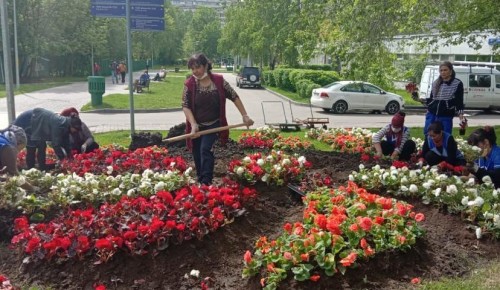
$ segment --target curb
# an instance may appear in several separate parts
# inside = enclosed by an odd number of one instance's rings
[[[94,109],[96,110],[92,110],[81,112],[80,111],[81,114],[90,113],[103,114],[124,113],[130,113],[130,109]],[[171,112],[175,112],[182,111],[182,108],[166,108],[162,109],[134,109],[134,113],[152,113]]]

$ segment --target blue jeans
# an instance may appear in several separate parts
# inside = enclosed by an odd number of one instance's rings
[[[209,185],[212,184],[214,168],[215,158],[213,150],[213,146],[218,137],[218,133],[213,133],[211,134],[203,135],[199,137],[192,140],[193,147],[192,150],[194,160],[197,174],[198,182]],[[206,127],[200,126],[200,131],[220,127],[220,123],[218,122]]]
[[[428,126],[429,128],[430,124],[436,121],[440,121],[441,122],[443,127],[443,131],[449,133],[451,136],[452,132],[453,122],[453,117],[438,116],[432,113],[428,112],[426,114],[424,130],[424,136],[427,136],[428,130]]]

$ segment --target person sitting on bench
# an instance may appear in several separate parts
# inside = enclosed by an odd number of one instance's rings
[[[148,83],[150,78],[147,69],[139,78],[137,81],[136,79],[134,85],[134,89],[137,93],[141,93],[142,92],[142,88],[148,86]]]
[[[162,66],[160,70],[155,76],[153,80],[154,81],[159,81],[165,79],[167,73],[163,66]]]

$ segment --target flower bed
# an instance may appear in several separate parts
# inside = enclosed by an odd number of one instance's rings
[[[295,279],[299,281],[310,280],[315,281],[319,280],[322,274],[316,269],[320,268],[327,276],[331,276],[338,272],[345,273],[347,268],[356,266],[357,261],[367,259],[377,253],[391,249],[408,249],[423,233],[417,222],[424,220],[424,214],[412,212],[412,205],[403,202],[369,193],[351,182],[347,186],[336,189],[324,187],[308,193],[305,199],[304,222],[288,223],[284,225],[284,232],[275,240],[268,240],[267,236],[262,237],[256,242],[254,254],[247,250],[244,256],[245,267],[243,271],[243,277],[251,276],[261,273],[262,277],[261,282],[263,289],[276,289],[280,281],[284,280],[291,270]]]

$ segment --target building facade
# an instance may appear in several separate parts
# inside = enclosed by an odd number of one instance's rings
[[[234,2],[237,2],[237,0],[171,0],[171,4],[174,6],[179,7],[184,10],[189,11],[195,11],[197,7],[206,7],[213,8],[218,14],[222,21],[224,21],[224,11],[227,6]]]

